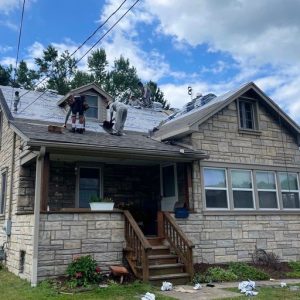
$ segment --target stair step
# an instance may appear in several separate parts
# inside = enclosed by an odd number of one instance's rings
[[[174,285],[181,284],[185,284],[189,282],[190,280],[190,275],[187,273],[174,273],[176,274],[171,274],[159,275],[151,276],[149,277],[149,281],[153,284],[157,285],[161,285],[163,281],[167,281],[172,283]]]
[[[170,254],[170,247],[165,245],[151,245],[152,249],[150,253],[150,255],[163,255]]]
[[[161,254],[157,255],[149,255],[148,257],[150,261],[149,263],[150,265],[165,264],[170,264],[177,263],[178,257],[176,255],[170,254]]]
[[[163,238],[155,237],[147,237],[147,239],[151,246],[160,245],[162,245],[164,239]]]

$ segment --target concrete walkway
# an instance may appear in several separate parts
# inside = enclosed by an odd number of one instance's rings
[[[241,296],[241,294],[224,290],[226,288],[238,287],[239,282],[228,282],[224,283],[215,283],[215,287],[208,287],[204,283],[201,290],[193,290],[193,286],[185,285],[175,286],[172,291],[159,292],[160,294],[172,297],[175,299],[184,300],[212,300],[217,299],[232,298]],[[283,282],[287,283],[288,285],[292,285],[298,283],[300,283],[300,279],[285,279],[287,280],[282,279],[282,280],[257,281],[256,282],[256,287],[271,286],[280,286],[280,283]],[[252,298],[255,299],[255,297]]]

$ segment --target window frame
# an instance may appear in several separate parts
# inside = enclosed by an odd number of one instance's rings
[[[229,186],[227,170],[226,168],[210,167],[203,167],[202,169],[203,187],[204,191],[205,207],[206,210],[218,210],[227,211],[231,210],[229,198]],[[205,169],[218,170],[224,170],[225,175],[226,187],[224,188],[208,187],[208,189],[205,185]],[[226,196],[227,208],[219,208],[207,207],[206,196],[206,190],[225,190],[226,192]]]
[[[281,209],[281,206],[279,200],[278,186],[277,177],[277,173],[276,171],[266,170],[255,170],[255,185],[257,192],[257,197],[258,209],[262,211],[276,211]],[[269,172],[274,174],[275,184],[275,190],[273,189],[259,189],[257,185],[257,172],[265,173],[269,173]],[[258,193],[259,191],[263,192],[267,192],[269,191],[274,192],[274,190],[276,194],[276,198],[277,208],[261,208],[259,205],[259,197]]]
[[[6,209],[7,185],[7,177],[8,173],[6,167],[5,169],[1,171],[1,182],[0,199],[0,216],[4,216],[5,214]],[[5,175],[5,185],[2,183],[4,183],[3,178]],[[5,187],[3,193],[3,186]]]
[[[300,203],[300,196],[299,179],[299,174],[298,172],[294,172],[288,171],[287,172],[283,171],[279,171],[278,174],[279,189],[278,189],[280,193],[282,208],[282,210],[300,210],[300,206],[299,208],[285,208],[283,205],[282,193],[285,192],[291,192],[298,193],[299,201]],[[296,174],[296,175],[298,190],[294,190],[288,189],[290,190],[284,190],[281,188],[280,173],[287,174]]]
[[[85,117],[90,120],[99,120],[100,112],[100,107],[99,103],[100,103],[99,99],[99,95],[90,93],[86,93],[83,95],[87,98],[88,96],[92,97],[96,97],[97,99],[97,107],[93,106],[89,104],[89,108],[96,108],[97,110],[97,115],[96,119],[95,117],[88,117],[85,112]],[[88,102],[86,98],[87,104]]]
[[[0,107],[0,151],[2,147],[3,129],[3,112]]]
[[[232,209],[238,211],[240,210],[245,211],[243,210],[250,211],[256,210],[255,191],[254,184],[253,171],[250,169],[244,169],[228,168],[228,171],[230,171],[230,178],[231,188],[230,190],[232,198],[231,200],[232,202]],[[252,189],[244,188],[233,188],[232,185],[232,171],[249,171],[251,176],[251,179]],[[233,191],[250,191],[252,192],[252,196],[253,208],[235,208],[234,205]]]
[[[249,132],[259,132],[258,110],[258,104],[256,100],[252,100],[245,98],[238,98],[237,100],[237,104],[238,122],[238,126],[239,130]],[[242,126],[242,119],[244,114],[244,112],[242,116],[240,110],[240,105],[243,103],[249,103],[251,104],[251,108],[253,121],[253,128],[249,128]]]
[[[103,188],[103,165],[98,165],[94,166],[87,164],[80,164],[75,168],[77,169],[76,180],[75,202],[75,208],[80,208],[79,203],[80,205],[80,198],[79,200],[80,190],[80,169],[98,169],[99,173],[99,188],[100,194],[99,192],[99,197],[103,198],[104,193]]]

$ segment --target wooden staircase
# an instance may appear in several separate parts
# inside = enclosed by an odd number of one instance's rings
[[[167,213],[163,212],[159,212],[158,220],[159,224],[159,237],[146,238],[141,231],[129,212],[125,210],[125,229],[126,247],[124,250],[125,256],[132,270],[136,276],[144,281],[159,285],[164,281],[168,281],[174,284],[185,284],[190,281],[193,275],[193,271],[192,250],[193,246],[188,240],[178,226],[173,218]]]

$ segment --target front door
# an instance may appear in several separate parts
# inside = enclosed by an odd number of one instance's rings
[[[174,211],[174,208],[175,204],[178,200],[177,174],[176,168],[176,164],[163,164],[165,165],[161,165],[160,172],[161,170],[161,211]]]

